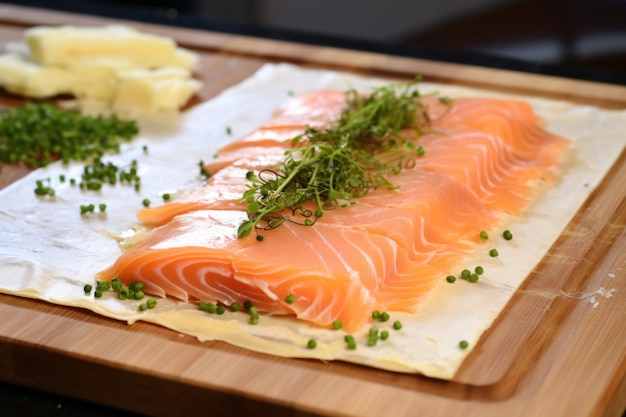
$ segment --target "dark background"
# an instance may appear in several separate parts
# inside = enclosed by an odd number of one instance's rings
[[[313,1],[281,0],[107,0],[34,0],[26,2],[22,0],[11,3],[175,25],[250,34],[259,36],[352,47],[433,59],[516,69],[626,85],[626,0],[377,0],[317,0]],[[48,415],[61,416],[132,416],[129,414],[0,382],[0,416]]]
[[[523,70],[626,85],[626,0],[317,0],[313,1],[271,0],[33,0],[27,2],[23,0],[12,3],[68,10],[176,25],[197,27],[232,32],[244,32],[258,36],[343,45],[358,49],[371,49],[446,61],[461,61],[466,63]]]

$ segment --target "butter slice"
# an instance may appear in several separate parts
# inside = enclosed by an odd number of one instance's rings
[[[138,112],[145,113],[155,113],[176,111],[186,103],[201,87],[201,83],[191,78],[189,73],[183,69],[171,67],[147,70],[142,69],[122,72],[119,75],[117,94],[112,106],[113,110],[119,113],[134,115]]]
[[[45,98],[61,94],[71,94],[73,85],[75,81],[73,76],[69,71],[54,67],[43,67],[35,63],[24,60],[20,55],[9,53],[0,56],[0,85],[10,92],[16,94],[34,98]]]
[[[115,25],[102,27],[87,27],[65,26],[56,27],[40,26],[29,29],[24,34],[33,60],[42,65],[71,66],[77,65],[86,60],[101,59],[116,60],[123,66],[130,66],[140,68],[153,68],[174,65],[189,69],[196,61],[190,52],[181,52],[174,41],[170,38],[151,34],[141,33],[129,27]]]

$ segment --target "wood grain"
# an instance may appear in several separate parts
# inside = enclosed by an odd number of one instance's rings
[[[128,325],[84,311],[0,294],[0,379],[19,384],[152,415],[184,415],[210,411],[212,415],[252,414],[373,416],[377,415],[482,416],[620,416],[626,406],[626,191],[626,154],[622,154],[604,182],[592,195],[460,369],[453,381],[441,381],[418,376],[397,374],[344,363],[286,359],[254,353],[219,342],[205,343],[147,323]],[[592,104],[608,108],[626,108],[626,87],[378,54],[124,21],[140,29],[174,37],[182,45],[198,51],[202,57],[197,76],[205,84],[196,101],[204,101],[253,74],[263,63],[280,61],[379,76],[409,78],[418,73],[431,80]],[[21,39],[23,28],[40,24],[81,24],[100,25],[119,21],[0,4],[0,44]],[[4,165],[0,173],[0,189],[28,172],[27,168]],[[614,297],[594,308],[588,297],[600,288],[614,288]],[[1,93],[0,105],[15,106],[21,99]],[[127,400],[131,391],[135,400]]]

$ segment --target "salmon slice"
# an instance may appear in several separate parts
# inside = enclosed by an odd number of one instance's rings
[[[478,130],[454,127],[456,128],[441,128],[438,132],[420,136],[417,141],[425,150],[425,156],[416,159],[416,166],[425,171],[435,172],[449,176],[470,189],[487,208],[519,216],[522,208],[526,206],[533,193],[532,182],[546,175],[547,171],[533,161],[520,158],[498,137]]]
[[[216,175],[218,171],[226,167],[231,166],[241,167],[258,170],[268,168],[272,168],[278,166],[284,158],[285,151],[292,148],[287,142],[286,144],[272,145],[244,146],[224,152],[220,152],[215,159],[209,162],[204,165],[205,171],[211,176]]]
[[[450,177],[436,172],[426,172],[419,169],[409,169],[388,177],[391,183],[398,188],[393,189],[381,188],[372,191],[357,200],[357,205],[365,205],[404,209],[416,212],[428,221],[429,225],[444,237],[454,241],[464,240],[471,241],[478,241],[480,230],[490,230],[497,225],[499,220],[495,212],[487,208],[471,190]]]
[[[527,159],[538,159],[549,166],[558,167],[560,154],[569,144],[568,140],[543,129],[543,121],[534,111],[530,104],[524,101],[486,98],[459,98],[450,106],[445,106],[432,99],[428,103],[432,121],[432,130],[437,130],[441,127],[463,127],[479,130],[499,137],[509,146],[521,156]]]
[[[100,278],[107,279],[117,276],[126,284],[135,281],[143,282],[146,293],[164,297],[169,296],[185,301],[192,299],[218,301],[228,305],[234,302],[241,302],[249,299],[259,304],[267,304],[272,301],[265,297],[256,299],[259,292],[235,281],[232,260],[236,251],[258,242],[252,237],[241,239],[237,237],[237,228],[247,217],[246,212],[230,210],[200,210],[178,216],[163,226],[153,229],[147,238],[123,253],[112,267],[100,274]]]
[[[281,303],[287,295],[295,295],[296,302],[282,307],[290,308],[299,319],[310,321],[322,326],[330,326],[334,320],[340,320],[347,331],[355,331],[365,324],[374,309],[414,310],[417,304],[442,277],[442,271],[452,270],[461,258],[459,252],[445,248],[440,244],[426,241],[423,234],[416,239],[425,239],[420,243],[414,243],[412,248],[403,248],[397,240],[380,233],[373,233],[368,230],[322,223],[306,226],[287,222],[277,228],[263,233],[267,242],[247,247],[235,253],[234,260],[236,279],[257,286],[269,296]]]
[[[320,129],[330,125],[339,118],[346,105],[344,92],[329,90],[321,90],[309,92],[289,100],[277,109],[270,120],[238,140],[226,145],[218,151],[218,156],[248,146],[262,147],[267,146],[283,146],[294,138],[302,134],[309,128]]]
[[[142,209],[137,212],[137,217],[139,221],[148,226],[153,227],[162,225],[170,221],[176,216],[193,211],[206,209],[245,210],[246,206],[244,202],[239,201],[243,194],[247,190],[246,175],[249,169],[242,167],[230,166],[220,171],[215,175],[209,178],[205,186],[194,189],[177,199],[158,206]]]

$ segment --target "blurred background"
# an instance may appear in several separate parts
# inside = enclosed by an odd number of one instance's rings
[[[407,54],[420,55],[436,53],[443,60],[457,52],[483,58],[496,58],[504,61],[540,65],[548,69],[552,66],[564,66],[575,69],[593,69],[608,81],[625,82],[626,74],[626,0],[349,0],[318,0],[312,1],[274,0],[30,0],[27,5],[153,21],[178,25],[197,26],[226,31],[250,31],[254,34],[274,37],[299,36],[297,40],[305,39],[325,43],[352,41],[351,46],[402,47]],[[22,0],[13,3],[27,4]]]

